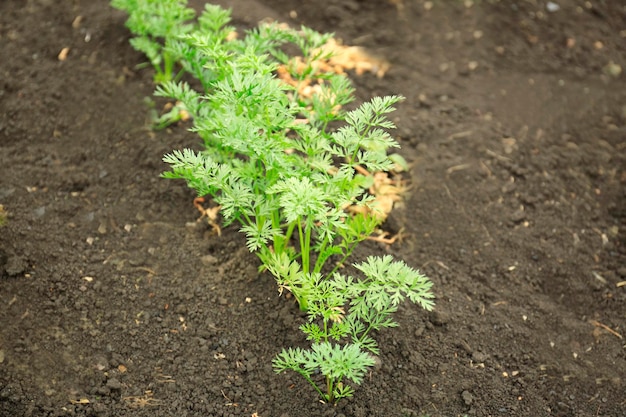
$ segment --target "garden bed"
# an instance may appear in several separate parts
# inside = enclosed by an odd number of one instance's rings
[[[198,146],[198,139],[182,125],[152,132],[144,99],[154,92],[151,70],[136,70],[143,57],[129,46],[124,14],[110,8],[108,2],[5,1],[0,3],[0,202],[9,215],[0,235],[0,416],[455,416],[459,415],[564,416],[621,416],[626,408],[626,138],[625,28],[626,12],[619,2],[558,2],[561,8],[549,12],[545,2],[394,2],[326,1],[311,3],[278,0],[229,2],[236,26],[249,29],[265,17],[334,33],[347,44],[361,46],[391,65],[384,77],[352,74],[360,101],[379,95],[402,94],[407,98],[392,115],[405,159],[410,163],[410,190],[383,226],[392,234],[402,232],[403,239],[390,245],[370,241],[357,248],[354,260],[390,253],[431,277],[437,298],[434,313],[407,303],[396,315],[401,328],[380,332],[381,360],[351,398],[333,406],[319,403],[317,393],[296,374],[275,374],[270,361],[284,347],[306,344],[296,327],[306,319],[292,299],[278,294],[274,278],[258,271],[258,260],[245,247],[245,237],[229,226],[218,237],[209,224],[196,222],[195,195],[182,183],[158,178],[167,167],[160,158],[173,149]]]

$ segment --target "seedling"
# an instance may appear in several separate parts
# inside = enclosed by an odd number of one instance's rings
[[[334,403],[353,394],[353,388],[343,381],[348,380],[359,385],[368,370],[375,362],[373,355],[379,355],[378,346],[371,333],[384,328],[397,327],[397,323],[391,317],[405,297],[429,310],[433,307],[431,288],[432,284],[428,279],[402,262],[394,262],[391,256],[370,257],[364,262],[353,266],[364,274],[361,280],[335,272],[331,277],[323,277],[319,274],[309,275],[303,278],[309,296],[308,322],[300,327],[312,343],[310,351],[297,348],[284,349],[272,362],[277,372],[292,370],[303,376],[318,392],[326,402]],[[321,374],[324,380],[320,387],[314,380],[317,373]]]
[[[154,81],[158,83],[176,79],[183,73],[174,69],[179,59],[171,45],[181,36],[192,31],[194,27],[188,22],[196,16],[194,10],[186,7],[187,0],[111,0],[111,5],[115,8],[125,11],[129,16],[126,25],[135,36],[129,41],[135,49],[145,54],[155,71]]]
[[[389,155],[389,150],[400,146],[388,131],[396,126],[386,117],[403,98],[399,96],[376,97],[347,112],[344,107],[353,101],[353,89],[347,77],[340,71],[321,69],[331,55],[324,47],[332,37],[306,28],[294,29],[278,24],[263,25],[248,31],[240,40],[229,26],[229,12],[208,4],[197,22],[189,28],[185,22],[190,14],[179,12],[179,29],[143,34],[151,39],[162,37],[165,45],[159,51],[177,59],[178,65],[198,81],[199,91],[188,82],[169,79],[158,84],[156,94],[174,100],[193,120],[192,131],[199,135],[205,146],[204,151],[176,150],[163,158],[172,167],[163,177],[184,179],[200,198],[212,196],[226,225],[237,222],[245,235],[248,249],[260,257],[262,268],[275,276],[280,292],[291,292],[309,320],[301,329],[311,343],[310,349],[286,348],[272,361],[276,371],[294,370],[310,382],[326,402],[332,403],[353,394],[350,383],[359,384],[379,351],[372,332],[397,325],[391,317],[405,297],[429,310],[433,305],[430,281],[412,268],[387,256],[380,258],[373,257],[353,266],[363,277],[357,278],[339,273],[359,243],[368,238],[383,222],[387,213],[383,203],[368,191],[391,185],[373,174],[391,171],[403,159]],[[284,51],[295,49],[300,54],[295,58]],[[215,212],[204,212],[212,220],[215,229]],[[168,1],[179,6],[185,2]],[[143,5],[155,3],[144,0]],[[139,0],[125,2],[139,4]]]

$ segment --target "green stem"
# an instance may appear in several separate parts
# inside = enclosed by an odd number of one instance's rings
[[[326,376],[327,394],[325,397],[326,397],[328,402],[330,403],[334,402],[333,388],[333,384],[332,379],[328,376]]]
[[[313,273],[320,273],[328,257],[323,257],[322,255],[324,252],[328,243],[328,241],[323,241],[318,251],[318,257],[314,266]]]
[[[357,335],[356,340],[360,343],[362,343],[363,340],[372,329],[372,327],[371,322],[368,326],[368,327],[361,335],[361,337],[358,337]]]
[[[300,253],[302,265],[302,273],[308,276],[310,273],[310,250],[311,228],[307,226],[303,229],[302,222],[299,217],[297,220],[298,233],[300,242],[300,247],[301,253]],[[308,302],[306,293],[300,295],[294,285],[292,288],[292,292],[298,301],[301,311],[308,311]]]
[[[307,257],[307,263],[305,271],[310,274],[310,261],[311,243],[312,227],[307,225],[306,227],[305,238],[305,246],[304,250],[306,251]]]
[[[163,51],[163,62],[164,60],[163,76],[167,82],[173,80],[173,73],[175,62],[174,58],[167,51]]]
[[[308,374],[304,372],[299,368],[291,368],[295,370],[307,380],[316,390],[322,398],[326,398],[326,396],[313,380],[312,380]]]
[[[358,163],[354,161],[356,161],[358,152],[360,150],[362,141],[367,135],[371,129],[372,125],[368,123],[368,124],[365,130],[360,135],[359,139],[359,143],[356,147],[351,157],[349,162],[354,164]]]
[[[250,217],[249,217],[247,213],[243,212],[242,213],[242,214],[245,220],[245,223],[250,226],[254,226],[253,225],[258,227],[258,223],[257,222],[253,222]]]
[[[300,242],[301,254],[302,265],[302,269],[304,273],[309,274],[310,272],[310,255],[309,251],[308,238],[310,236],[309,227],[306,228],[306,233],[303,229],[302,222],[300,218],[298,218],[297,223]]]
[[[276,253],[283,253],[286,247],[286,242],[290,238],[283,236],[281,236],[280,232],[274,233],[273,241],[274,245],[274,249]],[[280,217],[279,210],[275,210],[272,214],[272,226],[274,230],[280,230]]]
[[[328,274],[328,276],[332,276],[343,264],[348,257],[349,257],[356,247],[359,242],[360,241],[358,241],[351,245],[351,248],[349,244],[348,243],[349,248],[341,259],[335,266],[332,271]]]
[[[292,236],[295,228],[296,224],[297,223],[293,222],[288,226],[285,236],[285,243],[288,243]]]
[[[324,321],[324,333],[323,331],[324,337],[324,341],[327,342],[328,342],[328,326],[326,318]]]

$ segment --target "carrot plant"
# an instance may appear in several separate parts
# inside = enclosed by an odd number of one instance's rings
[[[181,35],[191,32],[194,27],[190,22],[195,16],[195,10],[186,7],[187,0],[111,0],[112,7],[125,11],[129,16],[125,24],[134,36],[130,41],[131,45],[137,50],[145,54],[155,71],[154,81],[158,83],[178,78],[182,72],[175,70],[180,57],[172,50],[172,45]]]
[[[248,249],[260,257],[262,268],[275,276],[280,292],[289,291],[309,318],[300,328],[311,343],[310,349],[286,348],[272,361],[276,371],[294,370],[310,382],[325,401],[333,403],[354,393],[349,383],[359,384],[379,351],[372,332],[398,325],[391,319],[400,302],[407,299],[429,310],[433,305],[430,281],[416,270],[387,256],[381,258],[371,257],[353,267],[363,275],[359,278],[339,273],[359,243],[368,238],[382,222],[374,197],[368,191],[373,181],[371,173],[391,170],[397,161],[388,151],[399,146],[388,130],[396,126],[386,117],[403,98],[399,96],[376,97],[349,111],[343,109],[353,101],[353,89],[346,75],[318,71],[317,62],[325,57],[322,46],[330,37],[307,28],[293,29],[276,24],[262,25],[245,33],[241,39],[232,35],[229,12],[215,6],[207,6],[191,31],[173,31],[175,39],[165,41],[180,67],[198,82],[167,80],[157,86],[156,95],[175,100],[193,119],[192,131],[198,134],[204,144],[203,151],[177,150],[163,157],[172,169],[162,175],[166,178],[182,179],[201,196],[210,195],[221,208],[220,212],[226,224],[237,223],[245,235]],[[304,94],[312,76],[316,79],[316,94]],[[286,50],[297,51],[301,57],[295,60]],[[277,76],[280,72],[288,74],[289,83]]]
[[[391,316],[406,297],[429,311],[432,307],[431,281],[401,261],[394,261],[391,256],[379,257],[370,257],[364,262],[354,265],[364,276],[360,279],[334,272],[330,277],[319,274],[305,274],[303,280],[309,289],[308,295],[309,301],[308,322],[300,327],[312,344],[310,349],[293,348],[285,349],[272,361],[276,372],[292,370],[303,376],[318,392],[325,401],[334,403],[353,394],[353,388],[344,381],[349,380],[359,385],[369,369],[375,363],[373,355],[379,355],[378,345],[372,335],[372,331],[398,326]],[[323,376],[321,384],[314,380],[317,373]]]

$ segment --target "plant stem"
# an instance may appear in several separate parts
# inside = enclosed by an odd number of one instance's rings
[[[296,225],[296,223],[294,222],[288,225],[287,231],[284,238],[286,244],[290,240]],[[277,210],[277,215],[280,216],[280,215]],[[280,222],[280,218],[279,216],[279,220]]]
[[[326,398],[327,397],[317,385],[310,377],[309,375],[302,371],[297,369],[291,368],[295,370],[307,380],[316,390],[322,398]]]
[[[310,255],[309,250],[310,228],[307,228],[306,232],[303,231],[302,222],[299,216],[296,222],[297,222],[301,251],[302,272],[308,275],[310,272]],[[305,296],[301,297],[300,294],[296,294],[295,287],[292,292],[298,301],[301,311],[308,311],[308,302]]]
[[[326,375],[327,394],[325,397],[327,398],[328,402],[334,402],[333,387],[333,383],[330,377]]]
[[[275,230],[279,230],[273,236],[274,249],[276,253],[280,253],[284,252],[285,248],[285,242],[289,240],[287,236],[281,236],[280,231],[281,221],[280,217],[280,213],[276,210],[272,212],[272,228]]]
[[[350,247],[349,243],[348,245],[348,249],[344,254],[340,261],[336,263],[335,267],[332,270],[327,276],[331,276],[343,265],[345,261],[351,254],[356,247],[356,245],[361,241],[359,240],[355,242],[354,242],[352,246]]]
[[[299,236],[300,242],[301,253],[302,267],[303,272],[307,274],[310,272],[310,258],[309,260],[310,254],[308,248],[307,241],[300,217],[298,217],[297,222]],[[307,229],[307,235],[309,234]]]
[[[325,240],[324,240],[321,245],[319,249],[318,251],[317,249],[318,255],[318,257],[314,266],[313,273],[320,273],[328,257],[321,256],[324,252],[329,241]]]

